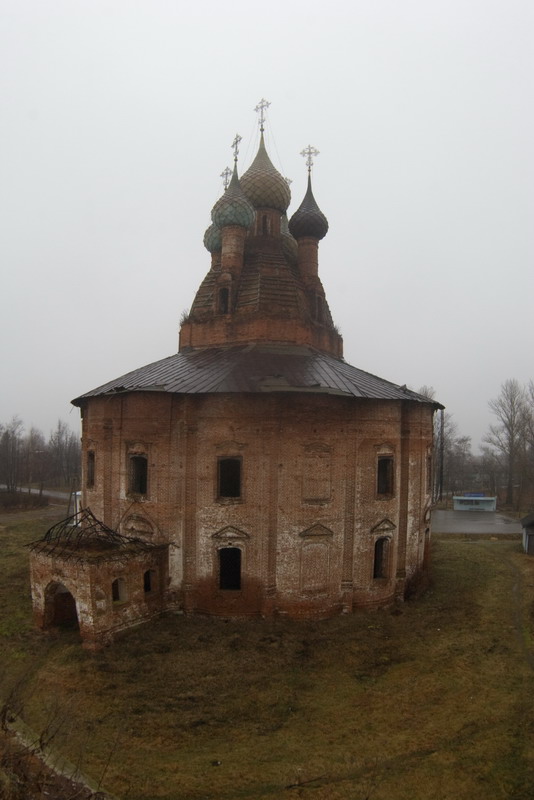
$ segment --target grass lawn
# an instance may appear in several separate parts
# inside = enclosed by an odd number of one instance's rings
[[[237,798],[306,798],[316,800],[530,800],[534,795],[534,642],[534,560],[522,554],[519,541],[467,540],[436,538],[433,543],[433,585],[424,596],[390,610],[352,615],[322,622],[294,623],[286,620],[233,622],[170,615],[123,635],[113,646],[94,656],[82,650],[74,633],[42,635],[32,629],[26,542],[39,537],[53,521],[50,511],[0,517],[0,629],[2,645],[0,680],[4,698],[10,691],[24,721],[39,733],[54,735],[52,746],[122,800],[221,800]]]

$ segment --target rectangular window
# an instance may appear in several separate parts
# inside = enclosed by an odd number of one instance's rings
[[[374,553],[373,576],[374,579],[384,578],[387,577],[387,567],[389,543],[386,538],[380,538],[375,543]]]
[[[382,496],[387,495],[391,496],[394,492],[394,460],[392,456],[379,456],[377,464],[377,494]]]
[[[431,493],[432,491],[432,457],[428,455],[427,460],[427,493]]]
[[[86,474],[86,487],[91,489],[94,485],[95,479],[95,455],[94,451],[87,451]]]
[[[147,492],[147,484],[148,466],[146,456],[135,455],[129,457],[129,493],[145,495]]]
[[[112,583],[112,597],[113,603],[118,603],[125,602],[127,598],[126,584],[124,578],[116,578]]]
[[[218,462],[218,497],[222,499],[231,498],[241,498],[241,481],[242,464],[240,458],[220,458]]]

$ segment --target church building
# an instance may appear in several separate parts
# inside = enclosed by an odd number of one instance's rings
[[[31,548],[31,577],[35,620],[41,628],[77,621],[85,646],[98,647],[113,639],[114,633],[167,611],[234,618],[284,616],[298,619],[326,617],[399,601],[424,570],[430,527],[433,414],[440,404],[344,362],[342,338],[334,325],[318,270],[319,243],[328,232],[328,222],[315,200],[310,179],[314,148],[307,147],[308,187],[301,204],[288,220],[290,185],[271,163],[264,141],[264,103],[259,103],[261,137],[257,156],[240,178],[237,170],[238,136],[234,143],[234,167],[224,192],[214,206],[204,242],[212,261],[180,330],[178,353],[122,376],[74,399],[82,414],[82,512],[53,528]]]

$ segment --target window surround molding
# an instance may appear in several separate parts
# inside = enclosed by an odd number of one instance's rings
[[[236,527],[228,525],[211,535],[211,539],[219,545],[219,547],[224,546],[239,546],[250,539],[250,535],[244,531]]]

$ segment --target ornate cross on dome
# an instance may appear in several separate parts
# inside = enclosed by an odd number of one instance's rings
[[[238,134],[237,133],[231,146],[234,151],[234,161],[237,162],[237,158],[239,151],[239,144],[243,138]]]
[[[259,121],[260,125],[260,131],[263,132],[264,130],[264,126],[265,118],[264,111],[269,107],[271,103],[262,98],[256,107],[255,106],[255,111],[260,113]]]
[[[309,145],[303,150],[299,153],[304,157],[306,157],[306,165],[310,174],[311,168],[313,165],[313,158],[318,155],[319,155],[319,151],[315,148]]]
[[[228,167],[226,167],[220,176],[223,180],[223,183],[225,191],[226,191],[230,182],[230,179],[232,175],[232,170]]]

